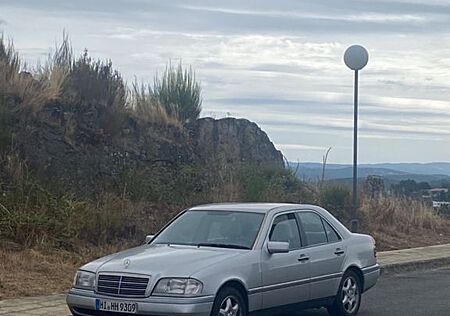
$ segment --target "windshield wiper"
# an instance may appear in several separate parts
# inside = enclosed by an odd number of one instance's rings
[[[196,245],[198,246],[196,247],[203,247],[201,246],[212,247],[225,248],[240,249],[244,249],[249,250],[252,248],[245,246],[233,244],[212,243],[200,243]]]

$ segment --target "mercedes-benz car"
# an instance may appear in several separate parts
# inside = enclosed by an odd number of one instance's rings
[[[357,314],[361,303],[361,295],[376,284],[380,271],[376,258],[375,240],[367,235],[352,233],[328,212],[321,207],[310,205],[282,204],[212,204],[194,207],[183,211],[154,236],[147,236],[145,244],[86,264],[77,271],[73,285],[67,296],[67,303],[73,315],[78,316],[135,314],[140,315],[178,315],[245,316],[255,311],[283,309],[295,310],[316,307],[326,307],[331,315],[352,316]]]

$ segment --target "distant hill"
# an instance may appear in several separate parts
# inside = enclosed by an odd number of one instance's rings
[[[424,181],[434,183],[438,183],[446,180],[450,181],[450,163],[446,162],[438,162],[434,163],[390,163],[368,164],[362,164],[358,166],[358,177],[364,178],[370,175],[377,175],[382,176],[388,181],[393,183],[408,179],[412,179],[418,181]],[[289,162],[291,169],[296,170],[297,177],[306,180],[315,181],[321,178],[322,172],[322,163],[295,163]],[[352,178],[352,166],[347,164],[327,164],[325,174],[325,180],[344,180]]]

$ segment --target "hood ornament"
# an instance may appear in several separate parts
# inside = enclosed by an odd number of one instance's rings
[[[127,258],[127,259],[124,260],[123,265],[124,263],[124,268],[127,269],[128,269],[131,263],[131,260]]]

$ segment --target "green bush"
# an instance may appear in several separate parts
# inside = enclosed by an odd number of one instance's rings
[[[343,221],[347,221],[349,218],[351,207],[351,192],[348,186],[336,184],[325,184],[319,189],[318,196],[319,205],[324,208],[331,212],[336,217]]]
[[[32,176],[26,174],[14,175],[15,179],[10,179],[7,185],[1,185],[0,206],[0,239],[8,239],[28,247],[37,246],[45,246],[69,249],[73,249],[80,242],[102,245],[118,239],[130,239],[141,238],[144,234],[144,227],[145,219],[135,220],[132,215],[136,213],[130,203],[117,195],[107,194],[100,195],[96,202],[77,198],[73,195],[48,190]]]
[[[196,79],[192,68],[184,69],[181,63],[176,68],[169,64],[166,69],[161,78],[156,77],[153,89],[154,96],[159,103],[159,104],[163,105],[167,113],[172,116],[178,117],[183,122],[195,121],[200,116],[202,101],[202,96],[200,83]]]
[[[93,60],[88,54],[86,50],[83,55],[72,63],[71,70],[68,79],[69,84],[65,92],[70,98],[69,104],[96,105],[100,105],[107,108],[111,108],[117,111],[121,111],[125,110],[127,102],[127,88],[121,75],[118,71],[114,69],[111,61],[104,62],[99,60]]]
[[[304,202],[310,199],[310,198],[304,184],[293,174],[292,170],[284,168],[254,165],[252,166],[246,166],[241,168],[238,173],[241,186],[241,200],[248,202],[288,202],[295,203]]]
[[[203,170],[198,166],[194,165],[180,165],[182,166],[160,167],[156,167],[150,170],[137,169],[124,172],[121,181],[122,189],[131,200],[135,202],[143,201],[145,202],[169,204],[182,206],[195,204],[195,202],[200,201],[205,198],[204,191],[206,186],[202,178],[202,174]]]

